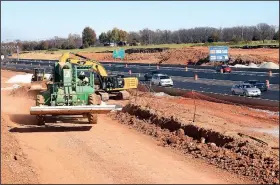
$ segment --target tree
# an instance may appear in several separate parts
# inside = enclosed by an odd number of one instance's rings
[[[269,39],[270,31],[271,33],[271,28],[268,24],[264,23],[259,23],[256,27],[257,30],[260,36],[260,38],[263,42],[263,44],[265,39]]]
[[[99,42],[104,44],[109,41],[107,34],[104,32],[102,32],[99,36]]]
[[[86,41],[83,45],[83,48],[88,48],[89,46],[89,45]]]
[[[119,30],[119,41],[127,41],[128,37],[128,33],[127,32],[123,30]]]
[[[219,38],[218,32],[215,32],[213,33],[209,36],[207,41],[211,43],[212,42],[218,42]]]
[[[96,41],[96,34],[94,30],[89,27],[88,27],[84,28],[84,29],[82,33],[82,39],[84,46],[86,43],[90,46],[94,45]]]
[[[119,29],[117,28],[113,28],[113,30],[111,32],[111,38],[114,43],[118,42],[119,40]]]
[[[279,42],[279,30],[274,34],[273,39],[274,40],[278,40]]]

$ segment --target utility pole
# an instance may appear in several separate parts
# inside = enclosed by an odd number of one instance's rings
[[[19,48],[17,43],[16,47],[17,51],[17,61],[19,61]]]

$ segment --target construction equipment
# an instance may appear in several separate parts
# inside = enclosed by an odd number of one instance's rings
[[[43,68],[34,68],[33,71],[33,75],[32,75],[30,91],[36,91],[45,90],[46,88],[46,82],[49,80],[46,73],[45,74],[45,69]]]
[[[95,82],[96,88],[96,93],[100,95],[102,100],[105,101],[109,100],[109,97],[116,97],[120,99],[129,99],[130,94],[126,91],[129,89],[136,89],[138,86],[138,78],[134,77],[125,77],[125,78],[121,75],[108,75],[107,71],[106,70],[103,66],[102,64],[97,61],[93,60],[81,55],[74,53],[70,52],[72,53],[64,53],[60,59],[59,63],[64,63],[67,61],[73,64],[76,64],[88,66],[92,66],[92,70],[96,75],[98,80],[96,84]],[[85,59],[84,61],[77,59],[70,58],[70,54],[72,54],[78,57]]]
[[[36,107],[31,107],[30,112],[31,115],[36,115],[38,123],[38,125],[45,125],[45,119],[47,115],[53,116],[58,115],[82,115],[88,117],[89,123],[92,124],[97,124],[97,114],[106,113],[116,110],[121,110],[121,107],[116,105],[101,105],[101,97],[95,91],[94,76],[91,70],[93,65],[86,65],[74,64],[68,61],[64,62],[55,62],[53,73],[53,80],[46,83],[47,87],[47,90],[39,92],[37,96],[36,103]]]

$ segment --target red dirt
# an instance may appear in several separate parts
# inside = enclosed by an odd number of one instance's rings
[[[30,106],[34,105],[34,101],[27,98],[23,90],[21,96],[14,97],[1,92],[1,114],[8,128],[1,130],[3,144],[10,144],[17,150],[22,150],[26,158],[27,165],[12,166],[19,171],[18,173],[14,171],[2,170],[1,176],[2,182],[8,182],[17,183],[19,178],[26,183],[36,183],[38,178],[38,183],[173,183],[238,183],[242,184],[247,183],[253,183],[250,180],[214,167],[206,163],[202,160],[184,156],[179,152],[158,146],[155,141],[126,127],[111,119],[106,115],[101,115],[97,125],[89,125],[75,121],[71,123],[56,123],[52,121],[44,127],[39,127],[35,126],[35,118],[29,115],[29,110]],[[1,169],[13,164],[12,159],[6,160],[2,158]],[[7,146],[4,151],[2,147],[1,155],[13,154],[13,150]],[[10,139],[12,136],[15,140]]]
[[[159,62],[167,64],[187,64],[190,62],[195,63],[206,58],[209,52],[208,47],[204,47],[187,47],[179,49],[170,49],[166,51],[159,53],[137,53],[127,54],[124,61],[134,63],[132,62],[143,63],[159,63]],[[229,52],[231,58],[230,62],[233,63],[247,64],[251,62],[257,63],[268,62],[273,62],[279,64],[279,49],[268,49],[264,48],[252,49],[237,49],[233,48],[229,50]],[[33,52],[35,53],[29,53],[21,54],[19,58],[34,59],[58,59],[62,55],[60,54],[39,53]],[[115,61],[112,57],[112,53],[96,53],[80,52],[80,54],[99,61]]]

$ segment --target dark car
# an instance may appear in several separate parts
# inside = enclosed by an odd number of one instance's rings
[[[258,88],[262,91],[267,91],[268,89],[268,88],[265,82],[262,82],[258,80],[247,80],[249,81],[245,81],[244,83],[248,83],[252,85],[257,88]]]
[[[151,71],[145,74],[144,73],[144,77],[146,81],[151,80],[153,75],[156,74],[160,74],[160,72],[156,70],[152,71]]]
[[[226,65],[221,65],[223,66],[218,66],[216,69],[217,72],[220,72],[222,68],[222,72],[224,73],[228,72],[226,73],[231,73],[231,71],[232,71],[230,67]]]

